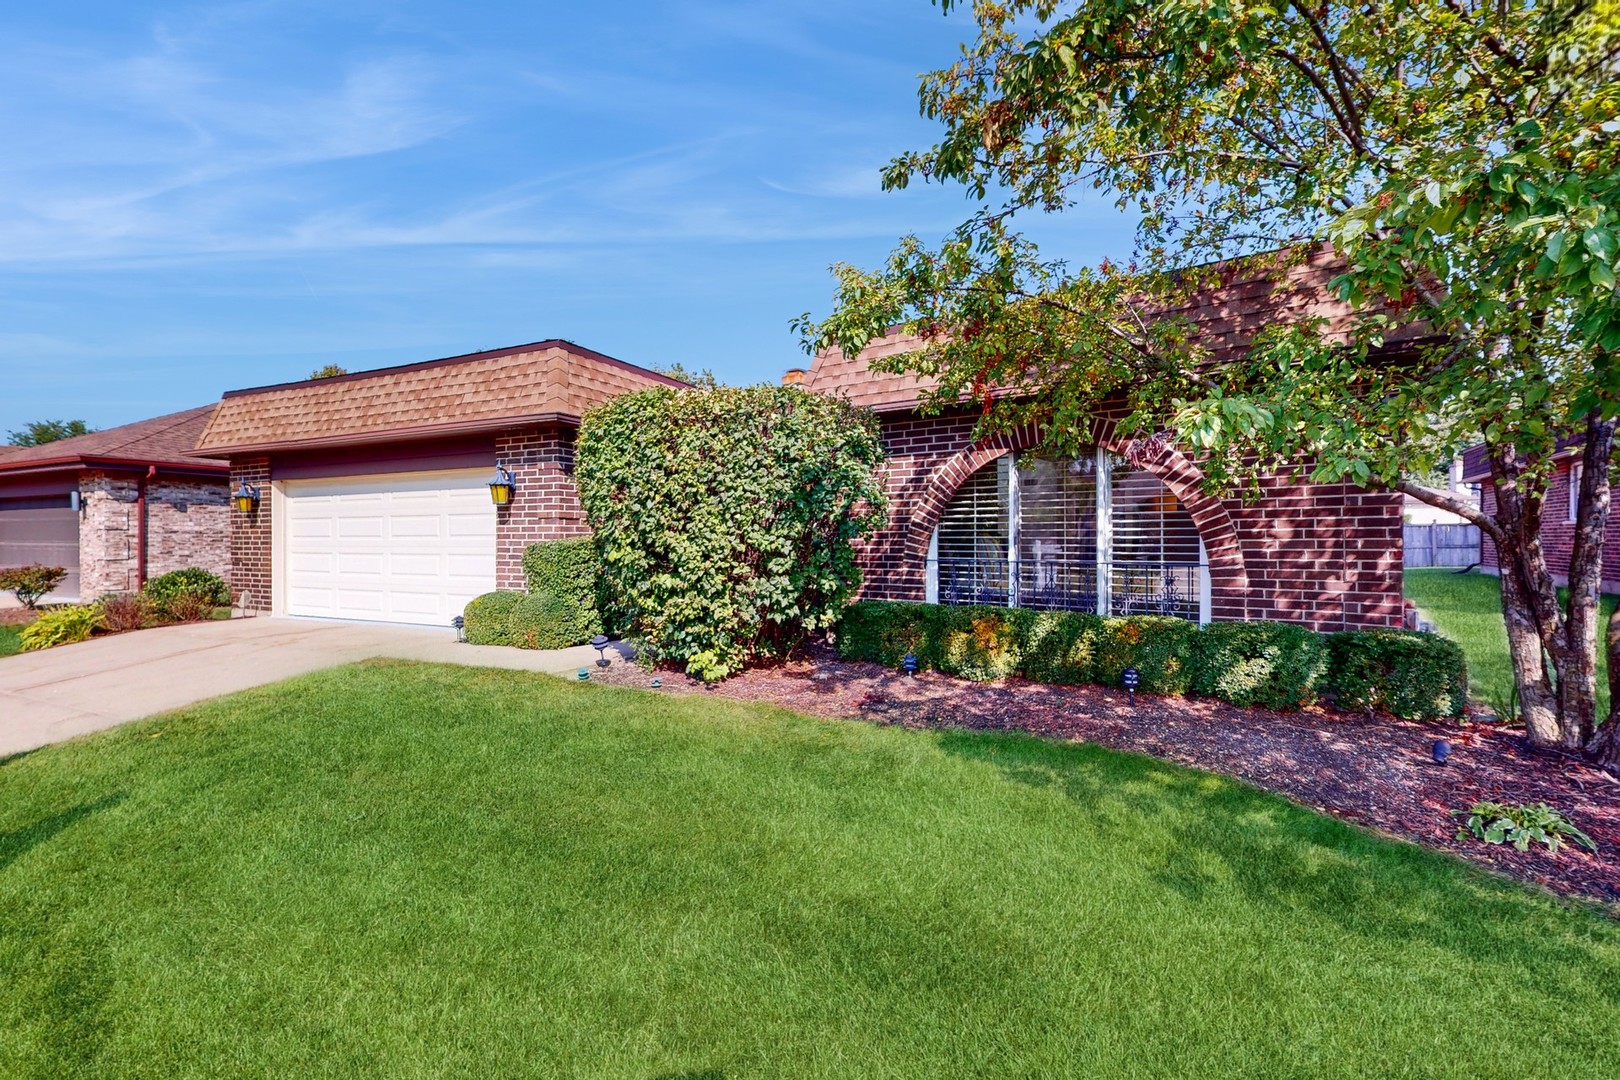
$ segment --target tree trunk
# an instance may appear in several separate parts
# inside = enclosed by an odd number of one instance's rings
[[[1544,479],[1527,473],[1510,447],[1488,447],[1497,506],[1496,520],[1502,535],[1497,543],[1503,614],[1518,695],[1520,714],[1532,745],[1563,746],[1558,694],[1548,665],[1563,648],[1556,590],[1546,566],[1540,538],[1541,508],[1546,485]]]
[[[1620,684],[1620,633],[1620,606],[1616,607],[1608,622],[1606,647],[1610,687],[1610,706],[1607,721],[1596,733],[1586,747],[1587,754],[1600,766],[1620,778]]]
[[[1577,510],[1568,581],[1569,596],[1565,613],[1557,686],[1560,712],[1559,746],[1575,752],[1585,747],[1593,733],[1596,708],[1596,638],[1601,586],[1605,531],[1610,509],[1609,471],[1615,435],[1615,421],[1601,419],[1595,409],[1587,418]]]

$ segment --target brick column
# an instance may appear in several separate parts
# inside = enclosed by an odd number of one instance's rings
[[[573,431],[554,426],[514,430],[500,434],[496,441],[496,459],[514,474],[515,489],[511,505],[497,510],[497,589],[521,592],[526,587],[521,563],[525,549],[531,543],[587,534],[590,530],[580,507],[572,476],[574,455]]]
[[[230,513],[230,580],[233,590],[249,609],[268,612],[271,608],[272,570],[272,523],[269,460],[262,458],[233,459],[229,490],[234,493],[244,482],[259,489],[260,501],[253,511],[245,514],[232,509]]]

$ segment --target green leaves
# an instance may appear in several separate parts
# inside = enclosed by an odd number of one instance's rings
[[[806,632],[830,625],[860,585],[852,542],[883,526],[887,497],[878,472],[883,456],[875,417],[848,404],[792,388],[761,386],[746,389],[650,390],[621,397],[587,414],[581,427],[575,475],[583,508],[595,532],[612,617],[653,662],[676,661],[704,679],[721,679],[759,658],[782,655],[802,641]]]

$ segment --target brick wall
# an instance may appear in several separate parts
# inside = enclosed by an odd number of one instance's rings
[[[272,566],[272,516],[269,461],[265,458],[233,459],[229,489],[234,492],[244,482],[259,489],[260,501],[252,512],[245,514],[232,510],[229,515],[231,579],[233,590],[247,607],[266,612],[271,608]]]
[[[1398,625],[1402,617],[1400,496],[1339,485],[1317,485],[1273,475],[1262,480],[1262,498],[1255,504],[1211,498],[1198,489],[1202,477],[1195,464],[1168,448],[1143,465],[1163,479],[1192,514],[1209,553],[1212,617],[1222,620],[1277,619],[1304,623],[1318,629]],[[891,520],[887,527],[863,546],[864,595],[882,599],[923,600],[925,589],[927,535],[957,485],[982,464],[1034,443],[1032,431],[980,443],[972,441],[973,416],[965,414],[925,418],[907,414],[883,418]],[[1115,445],[1111,424],[1101,419],[1094,434],[1102,445]]]
[[[147,577],[194,565],[228,577],[230,569],[230,553],[227,535],[227,490],[226,481],[158,476],[147,482]],[[132,591],[140,587],[139,506],[140,476],[89,471],[80,475],[81,512],[79,533],[81,598],[92,599],[108,592]]]
[[[1541,531],[1541,540],[1550,572],[1558,584],[1567,585],[1575,525],[1570,521],[1569,503],[1574,461],[1558,462],[1547,494]],[[1611,513],[1605,536],[1602,590],[1606,592],[1620,592],[1620,513]],[[1488,535],[1483,535],[1481,545],[1481,570],[1487,573],[1500,574],[1500,562],[1495,543]],[[1488,479],[1481,484],[1481,509],[1487,514],[1493,514],[1497,508],[1494,489]]]
[[[519,429],[499,434],[496,443],[496,459],[514,474],[515,488],[512,504],[497,511],[497,589],[522,590],[525,586],[521,560],[526,547],[534,542],[587,534],[589,530],[573,483],[574,446],[572,430],[553,426]]]

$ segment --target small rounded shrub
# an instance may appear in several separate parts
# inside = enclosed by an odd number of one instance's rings
[[[1056,684],[1079,685],[1096,682],[1097,663],[1104,620],[1096,615],[1071,612],[1040,612],[1029,618],[1023,634],[1023,676],[1035,681]]]
[[[162,574],[148,580],[141,591],[161,616],[182,621],[196,621],[208,617],[214,607],[230,605],[231,599],[229,586],[220,576],[201,568],[191,567]]]
[[[1187,694],[1190,684],[1192,639],[1200,632],[1197,624],[1177,618],[1162,616],[1109,617],[1102,621],[1094,678],[1101,685],[1119,687],[1124,669],[1134,666],[1140,674],[1140,690],[1145,693],[1179,695]]]
[[[46,611],[22,629],[18,638],[22,651],[32,651],[87,640],[100,623],[100,611],[96,605],[63,605]]]
[[[464,632],[469,643],[480,645],[508,645],[513,644],[508,635],[508,616],[525,598],[525,594],[511,591],[498,591],[484,594],[470,601],[464,610]]]
[[[1375,629],[1337,633],[1330,636],[1327,681],[1340,708],[1383,710],[1403,719],[1439,720],[1463,717],[1466,708],[1468,684],[1466,661],[1460,645],[1434,634],[1396,629]]]
[[[521,600],[506,613],[508,644],[524,649],[559,649],[582,643],[592,636],[589,632],[581,638],[580,611],[576,600],[545,592],[519,595]]]
[[[0,591],[11,592],[28,610],[35,610],[39,600],[53,590],[66,579],[68,572],[65,568],[35,564],[27,566],[0,569]]]
[[[938,667],[942,672],[979,682],[996,681],[1017,673],[1021,669],[1022,652],[1019,639],[1019,611],[1008,609],[959,607],[950,609],[940,645]]]
[[[1277,622],[1257,621],[1210,624],[1195,637],[1192,655],[1190,689],[1194,695],[1212,697],[1241,706],[1258,705],[1285,712],[1314,702],[1327,667],[1327,647],[1323,636],[1301,625]]]
[[[151,615],[151,606],[146,598],[139,593],[125,592],[113,592],[103,595],[97,604],[101,614],[101,624],[108,631],[117,633],[141,629]]]
[[[545,613],[546,639],[562,643],[532,647],[553,648],[583,643],[604,630],[599,601],[600,583],[600,563],[593,538],[587,536],[530,544],[524,552],[523,565],[528,591],[533,596],[547,595],[553,598]]]

